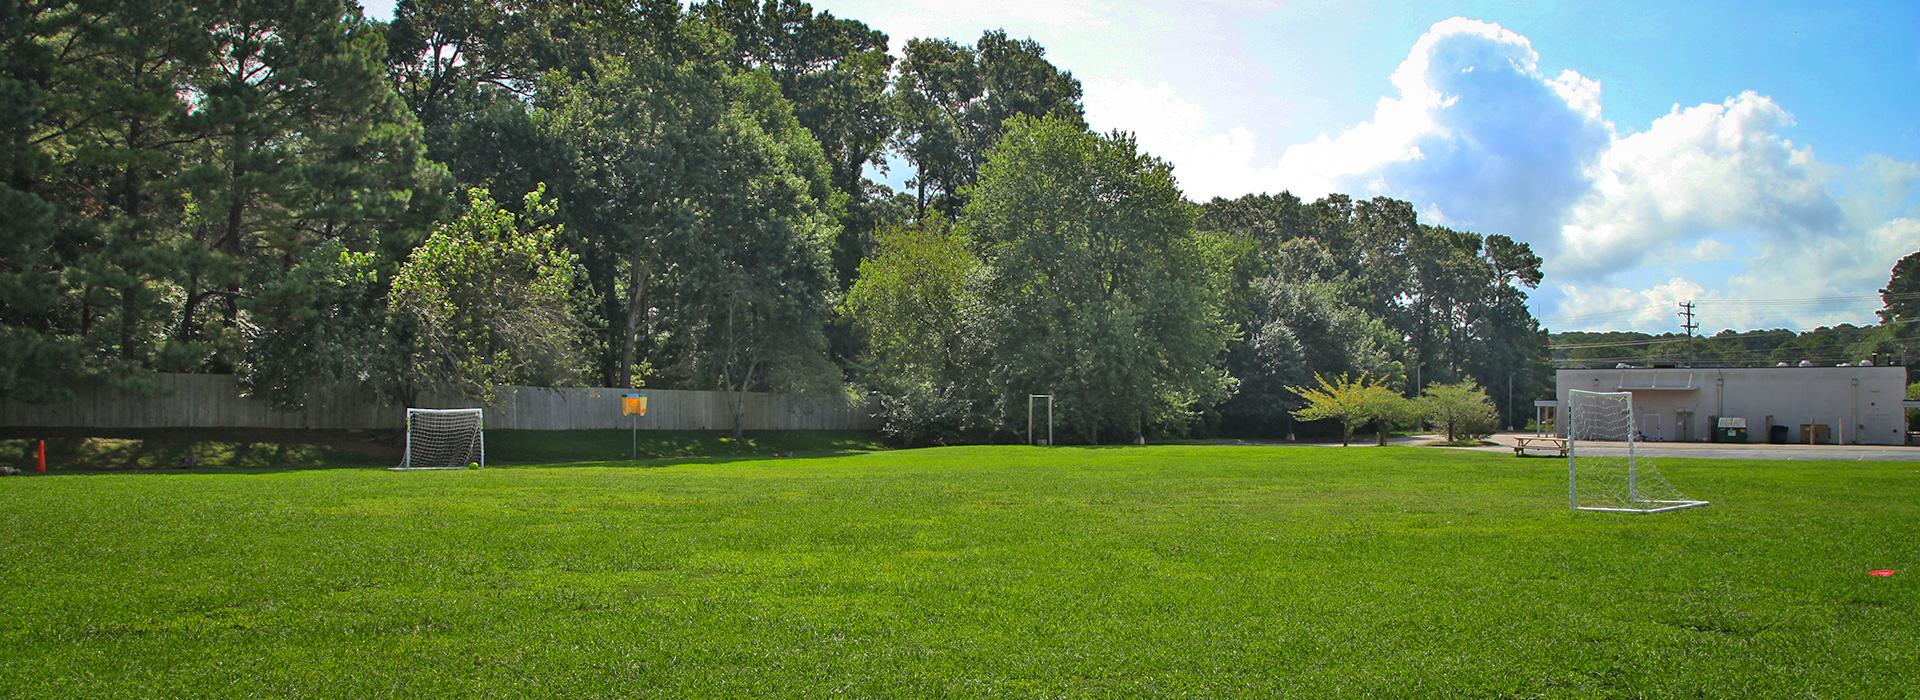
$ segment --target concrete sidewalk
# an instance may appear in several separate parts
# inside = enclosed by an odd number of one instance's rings
[[[1853,461],[1920,461],[1920,447],[1871,445],[1799,445],[1695,443],[1687,442],[1641,442],[1636,448],[1636,454],[1664,458],[1698,458],[1797,461],[1824,460]],[[1604,456],[1621,456],[1627,454],[1623,443],[1583,443],[1578,448],[1580,453]],[[1502,433],[1489,438],[1498,445],[1469,448],[1451,448],[1511,453],[1515,437],[1532,435],[1532,433]]]

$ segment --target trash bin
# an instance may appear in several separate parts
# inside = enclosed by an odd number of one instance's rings
[[[1712,441],[1720,443],[1743,443],[1748,442],[1746,417],[1732,417],[1720,416],[1715,418]]]
[[[1769,442],[1773,444],[1787,444],[1789,440],[1789,427],[1785,425],[1772,425],[1769,431]]]

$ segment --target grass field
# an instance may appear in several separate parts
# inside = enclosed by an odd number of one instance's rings
[[[374,469],[85,473],[0,480],[0,695],[53,697],[312,694],[345,697],[431,695],[706,696],[1407,696],[1900,696],[1920,693],[1920,468],[1907,464],[1665,460],[1661,469],[1688,494],[1713,499],[1713,507],[1647,517],[1566,511],[1564,462],[1422,448],[1166,447],[1082,448],[973,447],[857,453],[852,443],[815,445],[835,456],[506,467],[476,471],[395,473]]]

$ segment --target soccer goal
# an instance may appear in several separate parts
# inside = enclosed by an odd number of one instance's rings
[[[406,443],[402,464],[393,470],[463,469],[470,465],[485,466],[483,409],[425,409],[407,408]]]
[[[1641,440],[1634,417],[1632,395],[1628,392],[1595,392],[1571,390],[1568,399],[1568,449],[1570,506],[1577,510],[1636,513],[1654,513],[1708,505],[1707,501],[1688,499],[1662,476],[1651,458],[1638,454],[1638,444]]]

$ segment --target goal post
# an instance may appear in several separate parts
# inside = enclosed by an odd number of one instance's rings
[[[1029,394],[1027,408],[1027,445],[1036,445],[1034,436],[1035,426],[1035,404],[1037,400],[1044,400],[1046,416],[1045,421],[1045,441],[1037,444],[1049,446],[1054,445],[1054,423],[1053,414],[1054,394]]]
[[[1569,500],[1571,509],[1603,512],[1656,513],[1709,505],[1708,501],[1692,499],[1684,495],[1661,474],[1653,460],[1638,450],[1641,439],[1633,411],[1633,395],[1629,392],[1599,392],[1570,390],[1567,401]]]
[[[483,409],[430,409],[408,408],[406,418],[406,439],[402,462],[395,470],[434,470],[459,469],[485,465]]]

